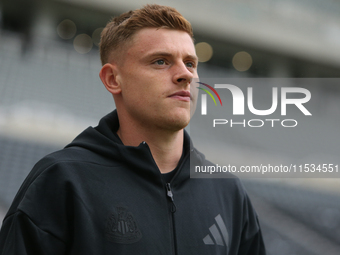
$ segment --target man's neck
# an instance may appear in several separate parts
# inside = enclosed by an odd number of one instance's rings
[[[129,146],[138,146],[141,142],[145,141],[148,145],[150,149],[152,155],[161,173],[167,173],[175,169],[181,157],[183,150],[183,138],[184,134],[183,130],[176,131],[162,130],[155,128],[146,127],[133,125],[126,125],[120,122],[120,126],[117,133],[124,145]]]

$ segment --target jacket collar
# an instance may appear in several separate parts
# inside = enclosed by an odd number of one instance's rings
[[[160,172],[152,156],[150,149],[146,143],[142,143],[138,146],[125,146],[116,133],[119,127],[119,121],[117,111],[116,110],[103,117],[100,121],[98,127],[90,127],[75,138],[73,142],[66,146],[66,148],[75,147],[81,147],[105,158],[106,163],[108,161],[114,164],[123,164],[128,166],[133,171],[135,171],[148,178],[156,178],[158,181],[161,176]],[[188,134],[184,129],[184,148],[183,148],[186,158],[182,164],[182,166],[176,174],[174,180],[179,176],[183,178],[189,178],[190,174],[189,170],[190,160],[189,154],[192,147],[192,143]]]

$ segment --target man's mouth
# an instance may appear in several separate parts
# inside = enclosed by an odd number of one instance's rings
[[[180,100],[185,101],[190,101],[191,99],[191,95],[190,91],[188,91],[182,90],[184,91],[179,91],[174,93],[169,96],[169,97]]]

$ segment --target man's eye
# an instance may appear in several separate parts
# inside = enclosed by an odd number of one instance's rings
[[[187,61],[186,66],[190,68],[194,68],[195,67],[194,63],[190,62],[188,62]]]
[[[160,65],[164,65],[165,63],[166,62],[162,59],[155,61],[155,64]]]

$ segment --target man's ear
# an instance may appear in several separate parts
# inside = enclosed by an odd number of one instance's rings
[[[117,67],[115,64],[107,63],[102,67],[102,68],[99,73],[100,78],[102,82],[105,86],[106,88],[111,94],[116,95],[121,93],[121,88],[120,83],[118,78],[117,80],[118,70],[117,72]]]

